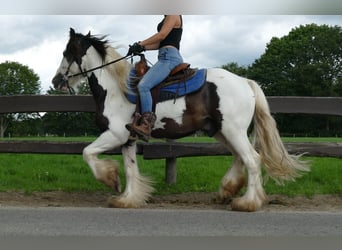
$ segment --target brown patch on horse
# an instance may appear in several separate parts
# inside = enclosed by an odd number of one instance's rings
[[[98,80],[94,74],[93,72],[89,78],[88,76],[88,82],[94,98],[96,105],[96,109],[95,118],[96,124],[102,132],[108,130],[108,127],[109,123],[108,118],[103,115],[104,109],[104,103],[107,93],[107,91],[103,89],[101,85],[99,85]]]
[[[202,130],[208,133],[209,136],[213,136],[215,133],[221,129],[222,115],[219,110],[219,97],[217,93],[217,89],[216,85],[210,82],[206,82],[202,88],[196,92],[190,94],[185,97],[186,107],[183,114],[182,120],[182,124],[179,124],[172,119],[166,118],[160,119],[165,124],[164,128],[156,129],[152,131],[152,136],[156,138],[160,138],[177,139],[186,136],[190,135],[199,130]]]

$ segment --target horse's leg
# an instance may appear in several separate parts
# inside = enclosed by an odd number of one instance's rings
[[[222,203],[229,203],[232,199],[241,189],[245,184],[245,180],[244,169],[243,163],[240,157],[234,151],[232,147],[223,136],[221,133],[215,134],[215,138],[222,143],[227,146],[228,149],[230,150],[234,157],[233,162],[231,166],[222,179],[218,194],[218,201]]]
[[[236,165],[235,172],[238,166],[242,167],[242,164],[246,166],[248,174],[248,179],[247,190],[245,194],[241,197],[233,199],[231,206],[233,210],[244,211],[256,211],[265,203],[267,199],[266,195],[262,186],[262,181],[260,161],[260,157],[251,144],[248,139],[246,131],[238,129],[233,133],[229,133],[229,137],[227,139],[233,150],[238,156],[238,162],[242,162]],[[231,170],[231,175],[233,175],[233,170]]]
[[[110,188],[115,191],[121,192],[121,184],[119,174],[119,166],[118,162],[113,160],[107,159],[99,159],[98,156],[101,153],[114,148],[120,145],[118,141],[110,131],[106,131],[100,135],[96,140],[86,147],[83,151],[83,157],[89,166],[95,178]]]
[[[135,207],[139,207],[145,204],[151,195],[154,189],[150,184],[150,180],[146,177],[140,175],[137,163],[136,154],[136,142],[132,142],[122,147],[122,152],[124,160],[126,179],[126,187],[124,193],[118,197],[114,197],[110,198],[108,202],[110,207],[118,207],[122,208]]]
[[[219,201],[222,203],[229,203],[232,199],[241,189],[245,184],[245,178],[243,170],[244,168],[243,164],[240,158],[236,157],[235,157],[232,164],[230,168],[222,179],[221,182],[218,195]]]

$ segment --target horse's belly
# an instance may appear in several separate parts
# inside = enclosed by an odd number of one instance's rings
[[[157,120],[156,120],[152,134],[153,137],[158,138],[179,138],[187,135],[194,132],[192,126],[190,129],[189,124],[184,124],[183,117],[184,112],[186,109],[186,102],[184,96],[175,100],[177,101],[171,100],[156,104],[156,112]]]

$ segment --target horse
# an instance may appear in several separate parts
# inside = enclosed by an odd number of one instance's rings
[[[238,211],[257,211],[269,201],[263,187],[264,181],[270,177],[280,184],[290,180],[294,180],[310,169],[309,163],[301,159],[301,155],[292,155],[288,153],[281,140],[276,123],[270,112],[267,100],[261,88],[255,81],[239,76],[220,68],[207,68],[204,85],[198,90],[190,94],[178,97],[174,100],[169,100],[157,103],[155,109],[157,119],[151,134],[153,138],[176,139],[191,135],[198,131],[204,131],[221,143],[232,153],[233,161],[219,184],[218,197],[221,202],[230,203],[231,209]],[[61,62],[52,81],[55,89],[65,90],[70,87],[76,90],[80,83],[86,79],[89,85],[96,104],[96,122],[102,132],[95,140],[83,149],[83,158],[90,168],[95,178],[119,194],[108,198],[109,207],[124,208],[136,208],[146,206],[154,190],[151,179],[140,174],[136,156],[137,140],[133,139],[125,125],[133,121],[136,105],[128,100],[127,95],[128,91],[127,82],[132,64],[122,58],[115,47],[111,46],[105,36],[83,35],[70,28],[69,37]],[[119,175],[119,164],[116,160],[98,158],[99,154],[117,147],[121,147],[126,181],[125,190],[121,192],[121,183]],[[245,185],[245,193],[238,194]],[[250,126],[254,131],[248,132]]]

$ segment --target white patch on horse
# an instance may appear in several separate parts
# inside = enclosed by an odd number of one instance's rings
[[[247,129],[252,119],[254,112],[255,101],[254,94],[248,83],[248,79],[235,75],[230,72],[223,69],[217,68],[213,68],[207,70],[207,82],[213,82],[217,87],[217,93],[219,97],[224,97],[224,101],[220,99],[219,105],[219,109],[222,114],[224,119],[228,117],[234,117],[234,119],[230,119],[229,122],[222,122],[223,128],[224,130],[224,126],[232,126],[234,122],[237,128],[242,128]]]
[[[183,114],[186,107],[185,99],[186,98],[183,97],[176,99],[176,102],[173,100],[174,99],[159,103],[156,106],[156,113],[157,119],[154,126],[154,129],[163,129],[165,125],[165,122],[160,121],[164,118],[166,118],[174,120],[177,124],[182,125],[183,123]]]

